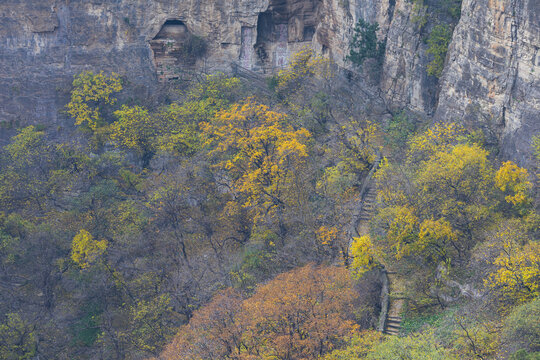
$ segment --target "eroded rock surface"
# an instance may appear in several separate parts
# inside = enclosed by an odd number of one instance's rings
[[[454,33],[448,56],[448,62],[442,80],[440,98],[436,115],[438,119],[462,121],[495,128],[502,141],[504,155],[522,163],[527,162],[530,155],[530,145],[531,135],[540,131],[540,3],[536,0],[464,0],[461,19]]]
[[[436,119],[493,123],[508,155],[523,162],[527,157],[531,134],[539,130],[540,74],[540,3],[536,0],[463,0],[461,19],[454,33],[447,60],[447,66],[440,81],[425,72],[430,58],[426,53],[426,32],[429,28],[420,26],[417,18],[422,15],[409,0],[104,0],[3,0],[0,6],[0,122],[22,125],[31,123],[54,124],[66,119],[62,111],[68,96],[73,75],[85,70],[116,72],[126,76],[137,96],[148,98],[160,84],[190,71],[230,71],[232,63],[263,73],[271,73],[287,65],[293,53],[307,46],[347,67],[345,59],[355,23],[360,18],[380,24],[379,38],[388,40],[380,80],[381,93],[392,109],[406,108],[428,116],[435,114]],[[205,39],[204,52],[186,55],[186,43],[195,37]],[[431,7],[440,3],[435,0],[424,0]]]
[[[59,0],[5,0],[0,3],[0,121],[17,124],[40,123],[55,123],[63,116],[59,112],[65,103],[73,75],[85,70],[116,72],[126,76],[132,84],[139,85],[142,92],[148,92],[162,80],[174,79],[180,72],[195,69],[208,71],[230,71],[232,61],[251,69],[266,71],[286,66],[291,55],[306,45],[335,56],[336,60],[342,64],[355,16],[340,0],[188,0],[73,0],[68,2]],[[178,55],[182,45],[177,36],[162,29],[166,23],[174,25],[176,21],[186,33],[205,39],[207,48],[204,55],[187,63],[180,60]]]

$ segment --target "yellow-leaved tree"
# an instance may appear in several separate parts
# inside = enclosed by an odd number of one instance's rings
[[[496,173],[495,182],[497,187],[506,194],[505,200],[509,203],[511,203],[515,206],[522,206],[528,204],[531,200],[529,196],[529,193],[532,188],[532,184],[529,180],[529,175],[527,169],[519,167],[511,161],[505,161]]]
[[[76,76],[73,82],[73,89],[71,93],[71,100],[66,107],[68,114],[72,116],[75,120],[75,125],[83,126],[89,128],[94,131],[99,127],[106,124],[102,113],[103,105],[112,105],[117,101],[112,95],[122,90],[122,82],[118,74],[112,73],[109,77],[102,72],[95,74],[91,71],[86,71]]]
[[[488,159],[488,152],[476,144],[468,142],[464,129],[454,124],[438,124],[411,139],[404,168],[385,159],[376,174],[379,190],[379,198],[385,203],[373,219],[372,224],[377,230],[378,236],[372,238],[369,248],[379,256],[373,259],[386,266],[391,265],[396,266],[410,264],[434,274],[439,265],[447,266],[467,258],[479,238],[478,234],[487,227],[487,220],[496,205],[494,194],[494,171]],[[355,267],[360,267],[365,270],[354,269],[359,273],[370,268],[372,264],[364,253],[355,263]]]
[[[508,310],[507,305],[511,306],[524,303],[540,296],[540,244],[536,241],[527,241],[524,229],[518,226],[506,226],[503,224],[489,243],[491,247],[497,247],[499,252],[493,263],[495,269],[485,281],[485,284],[490,288],[499,291],[502,295],[501,307],[503,311]]]
[[[288,67],[285,69],[279,71],[277,78],[277,91],[282,94],[289,93],[299,88],[306,79],[318,75],[324,75],[324,71],[328,69],[324,64],[328,61],[323,58],[316,56],[314,51],[310,47],[305,47],[293,56]]]
[[[295,175],[308,155],[308,149],[307,142],[311,135],[306,129],[294,129],[287,121],[286,115],[272,111],[266,106],[255,102],[252,98],[248,98],[244,103],[234,105],[228,110],[219,112],[211,123],[202,124],[203,131],[207,138],[206,144],[210,147],[210,155],[217,159],[216,167],[224,172],[232,190],[245,196],[244,206],[253,210],[255,219],[264,214],[276,215],[279,220],[280,230],[283,234],[285,230],[283,211],[288,204],[292,197],[290,190],[297,179]]]
[[[351,250],[350,250],[352,258],[351,270],[352,270],[355,277],[361,277],[367,272],[371,270],[377,266],[380,260],[381,256],[378,250],[373,243],[369,235],[365,235],[357,238],[353,238],[353,241],[351,245]]]
[[[114,142],[123,147],[135,151],[142,157],[143,161],[151,156],[155,149],[153,138],[158,131],[157,126],[148,110],[138,106],[130,107],[124,104],[120,110],[116,110],[114,114],[118,119],[111,125],[111,138]]]
[[[81,229],[77,235],[73,238],[72,245],[72,252],[71,259],[83,269],[87,268],[91,265],[104,253],[107,248],[107,240],[96,241],[93,237],[88,231]]]

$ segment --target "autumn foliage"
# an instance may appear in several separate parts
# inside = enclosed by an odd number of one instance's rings
[[[358,326],[354,320],[355,300],[356,296],[347,270],[343,268],[327,267],[309,265],[280,275],[267,284],[259,287],[251,297],[245,300],[234,290],[228,289],[218,294],[211,303],[197,311],[189,325],[182,328],[173,342],[162,355],[161,359],[278,359],[282,360],[303,359],[314,359],[343,344],[344,338],[353,333]]]
[[[296,180],[295,173],[303,163],[308,154],[307,142],[311,135],[307,130],[303,128],[296,130],[287,122],[287,115],[272,111],[267,106],[258,103],[249,97],[244,103],[233,105],[230,109],[219,112],[213,121],[202,125],[203,131],[207,138],[207,145],[214,149],[209,152],[216,160],[216,166],[226,174],[226,181],[234,192],[242,194],[245,200],[243,206],[252,209],[255,218],[264,213],[270,213],[282,217],[283,211],[292,195],[290,191]]]

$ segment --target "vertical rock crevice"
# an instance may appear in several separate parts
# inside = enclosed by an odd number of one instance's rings
[[[483,129],[491,138],[487,140],[501,148],[503,156],[524,165],[529,161],[531,136],[540,131],[540,66],[534,61],[540,40],[540,3],[535,0],[464,0],[461,20],[455,31],[449,53],[449,60],[441,81],[441,94],[435,116],[437,120],[455,121]]]

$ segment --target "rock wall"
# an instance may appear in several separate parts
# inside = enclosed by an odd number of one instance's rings
[[[536,0],[463,0],[461,19],[455,30],[447,58],[447,66],[440,81],[426,74],[426,64],[431,60],[426,53],[425,37],[430,25],[421,28],[417,20],[420,14],[409,0],[70,0],[3,0],[0,4],[0,124],[58,124],[67,118],[61,111],[67,100],[73,75],[85,70],[116,72],[126,76],[137,98],[149,98],[161,82],[176,78],[185,70],[230,71],[232,61],[252,70],[268,73],[287,65],[291,55],[307,45],[343,66],[354,25],[359,18],[380,24],[379,38],[388,40],[380,85],[384,97],[392,108],[407,108],[437,119],[493,123],[508,155],[522,161],[527,156],[531,134],[539,131],[540,71],[540,3]],[[206,50],[203,56],[185,58],[183,45],[189,36],[205,38]],[[431,7],[442,3],[436,0],[423,0]]]
[[[126,76],[132,86],[138,89],[139,96],[147,98],[160,81],[176,78],[178,72],[195,69],[207,71],[230,71],[231,62],[238,62],[247,68],[263,70],[286,66],[291,55],[306,45],[335,57],[336,61],[343,63],[344,54],[355,18],[339,0],[95,0],[3,0],[0,4],[0,123],[19,125],[31,123],[54,124],[65,118],[61,111],[66,102],[73,76],[85,70],[116,72]],[[162,31],[166,22],[182,24],[188,33],[206,39],[207,50],[204,56],[191,63],[179,61],[178,56],[182,45],[172,32]],[[274,15],[268,44],[258,43],[257,27],[262,13]],[[265,64],[257,52],[264,45],[271,60]]]
[[[436,115],[436,119],[463,121],[494,128],[501,141],[504,155],[521,163],[526,163],[529,157],[531,135],[540,133],[540,2],[536,0],[463,0],[462,15],[454,34],[441,84],[441,93]]]
[[[268,7],[268,0],[233,1],[219,0],[205,1],[185,0],[3,0],[0,5],[0,122],[31,123],[56,123],[63,115],[59,112],[65,103],[73,75],[85,70],[116,72],[126,76],[135,87],[140,86],[140,92],[150,94],[157,83],[158,75],[154,56],[150,44],[167,20],[182,20],[190,32],[207,39],[209,57],[201,60],[199,66],[208,71],[219,70],[228,70],[231,59],[237,59],[241,41],[240,36],[242,26],[256,26],[257,15]]]
[[[385,97],[391,106],[395,108],[401,108],[408,107],[419,112],[429,112],[433,105],[433,100],[429,96],[430,84],[425,69],[425,46],[422,42],[419,26],[414,20],[413,5],[409,0],[396,0],[394,14],[388,28],[386,50],[383,67],[383,72],[380,85]]]

